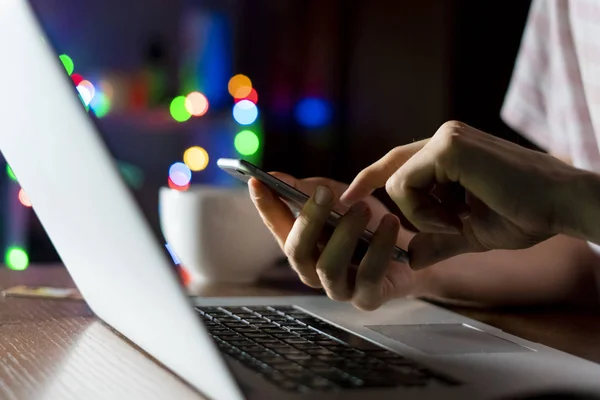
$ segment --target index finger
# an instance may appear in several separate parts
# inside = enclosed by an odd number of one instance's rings
[[[347,206],[354,204],[356,201],[361,200],[372,194],[374,190],[385,186],[388,179],[405,163],[415,154],[425,146],[429,139],[423,140],[406,145],[397,147],[390,151],[385,156],[360,172],[340,198],[340,202]]]

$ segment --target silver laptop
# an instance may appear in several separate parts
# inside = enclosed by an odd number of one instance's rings
[[[34,209],[82,294],[96,315],[210,399],[363,399],[375,396],[379,399],[441,398],[445,399],[486,398],[513,398],[525,394],[575,390],[600,394],[600,366],[518,337],[417,300],[397,300],[374,312],[361,312],[323,297],[191,299],[184,292],[171,263],[133,200],[94,124],[87,115],[60,62],[26,0],[0,0],[0,54],[7,55],[0,63],[0,148],[33,203]]]

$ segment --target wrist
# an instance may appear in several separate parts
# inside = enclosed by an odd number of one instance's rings
[[[557,222],[556,233],[562,233],[567,235],[581,238],[593,242],[600,243],[600,176],[594,173],[587,171],[579,171],[562,191],[562,195],[558,196],[558,201],[554,208]]]

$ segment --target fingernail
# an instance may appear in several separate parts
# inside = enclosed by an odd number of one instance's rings
[[[348,194],[347,196],[347,191],[346,191],[341,195],[339,200],[342,205],[346,206],[350,206],[352,205],[350,201],[347,200]]]
[[[332,194],[330,190],[327,188],[323,186],[319,186],[316,191],[315,198],[315,203],[318,205],[323,206],[327,205],[331,202],[332,198]]]

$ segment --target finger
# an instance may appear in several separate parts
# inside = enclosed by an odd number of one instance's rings
[[[279,172],[271,172],[270,174],[296,189],[304,193],[313,193],[318,186],[324,186],[328,188],[332,191],[334,198],[338,199],[348,187],[348,185],[331,179],[320,177],[314,177],[302,179],[298,179],[286,174]]]
[[[252,177],[248,182],[250,196],[262,219],[265,224],[273,234],[282,249],[284,248],[284,244],[292,228],[295,219],[288,206],[284,203],[266,186]]]
[[[330,190],[320,185],[316,190],[314,194],[305,205],[292,227],[284,246],[284,251],[293,267],[299,275],[302,281],[306,284],[312,287],[321,287],[319,277],[315,269],[317,264],[318,252],[317,245],[333,204],[333,196]]]
[[[448,179],[443,176],[436,176],[435,164],[432,152],[424,148],[393,174],[386,183],[386,190],[392,199],[398,206],[403,215],[421,232],[438,233],[458,233],[462,225],[459,217],[441,204],[431,193],[436,184],[448,183]]]
[[[397,217],[392,214],[388,214],[382,218],[378,228],[375,232],[371,241],[368,251],[360,264],[358,270],[352,303],[358,308],[362,310],[369,311],[374,310],[382,305],[384,301],[382,290],[383,280],[388,266],[390,262],[393,249],[395,247],[399,231],[400,223]]]
[[[383,187],[392,174],[421,149],[428,141],[428,139],[398,147],[392,150],[379,160],[359,173],[345,192],[341,195],[340,200],[341,203],[348,206],[372,194],[375,189]]]
[[[335,230],[322,252],[317,263],[317,273],[320,279],[322,285],[331,299],[342,301],[346,301],[351,299],[352,292],[350,289],[348,281],[348,269],[350,265],[352,256],[360,236],[366,227],[371,217],[371,212],[365,202],[359,202],[352,207],[341,219]]]
[[[412,240],[409,245],[410,263],[410,267],[414,270],[419,270],[435,264],[447,259],[464,253],[482,251],[474,246],[462,235],[419,233]]]

